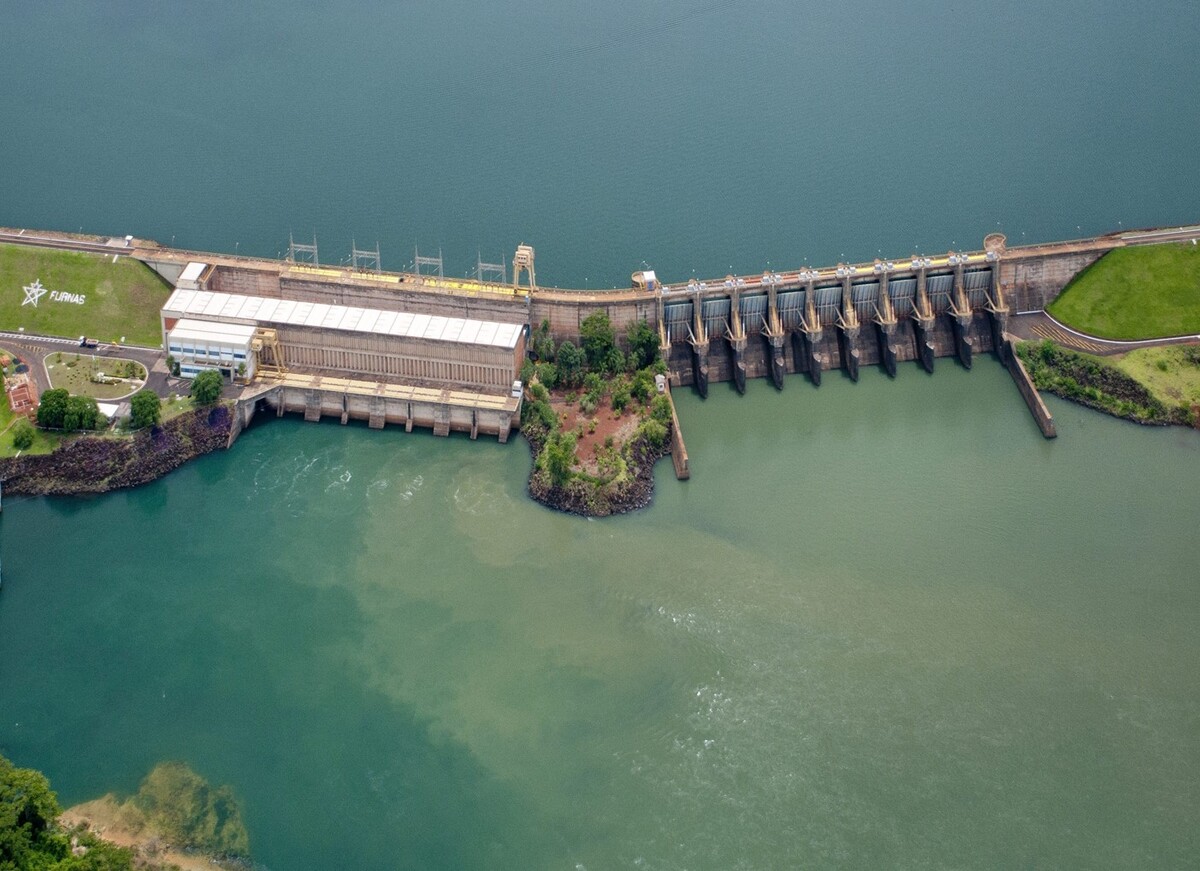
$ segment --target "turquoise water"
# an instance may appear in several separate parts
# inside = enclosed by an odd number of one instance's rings
[[[333,868],[1187,867],[1197,864],[1200,565],[1200,439],[1194,431],[1142,429],[1051,400],[1061,438],[1043,441],[1004,370],[983,358],[969,374],[945,359],[931,379],[909,364],[893,382],[871,369],[857,385],[830,374],[818,391],[801,378],[678,398],[694,475],[682,484],[660,463],[654,506],[634,516],[591,522],[549,513],[526,499],[527,447],[274,418],[250,429],[235,446],[136,491],[80,500],[7,500],[0,526],[0,753],[47,772],[66,803],[133,788],[157,761],[180,758],[243,798],[255,859],[272,870]],[[606,2],[401,4],[0,4],[1,224],[147,236],[178,245],[267,255],[316,230],[325,262],[380,239],[386,267],[442,247],[451,274],[533,243],[542,284],[617,286],[644,260],[667,279],[973,244],[998,225],[1018,243],[1140,225],[1194,222],[1199,26],[1186,3],[1013,5]]]
[[[857,386],[835,377],[816,391],[796,377],[781,394],[758,381],[742,399],[720,386],[709,400],[681,399],[695,477],[682,484],[660,463],[654,507],[635,516],[592,522],[550,513],[525,498],[526,447],[272,418],[250,429],[232,451],[207,457],[148,487],[95,500],[10,500],[3,517],[5,585],[0,603],[0,743],[12,758],[45,768],[68,802],[135,785],[157,760],[182,757],[213,780],[232,783],[245,803],[255,856],[270,868],[535,867],[773,868],[818,865],[1181,867],[1196,857],[1195,813],[1200,801],[1195,722],[1200,709],[1196,516],[1200,508],[1200,436],[1179,430],[1147,430],[1053,402],[1062,437],[1043,441],[1001,366],[983,359],[972,373],[944,364],[932,379],[908,366],[894,383],[872,369]]]
[[[1121,2],[913,3],[684,0],[571,3],[519,0],[496,3],[257,3],[163,4],[140,0],[111,4],[51,1],[2,4],[0,117],[10,120],[0,178],[0,224],[140,235],[183,246],[273,256],[286,248],[289,231],[318,238],[325,261],[349,257],[351,239],[370,248],[379,239],[386,267],[403,268],[418,244],[429,255],[441,247],[452,275],[474,268],[477,250],[494,262],[525,241],[538,250],[538,277],[546,286],[624,286],[644,259],[668,281],[794,265],[975,246],[998,225],[1015,241],[1043,241],[1127,227],[1196,221],[1194,168],[1197,154],[1200,29],[1192,3],[1170,0],[1146,9]]]

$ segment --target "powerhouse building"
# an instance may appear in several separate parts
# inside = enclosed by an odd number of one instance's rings
[[[525,356],[525,332],[522,325],[479,320],[190,289],[182,280],[161,310],[163,346],[180,365],[180,374],[189,376],[213,367],[227,376],[251,379],[266,366],[278,371],[305,371],[361,380],[441,386],[484,393],[509,393]]]

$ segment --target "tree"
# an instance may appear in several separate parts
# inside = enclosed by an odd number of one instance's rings
[[[614,375],[623,371],[626,367],[626,361],[625,356],[619,347],[612,345],[606,354],[602,363],[602,368],[606,372]]]
[[[49,871],[132,871],[133,851],[102,840],[86,830],[67,834],[57,822],[62,809],[45,776],[35,770],[15,768],[9,760],[0,755],[0,869],[45,869]],[[70,848],[76,842],[85,852],[76,856]]]
[[[586,352],[567,339],[559,346],[556,359],[556,364],[560,382],[563,386],[571,388],[579,386],[583,376],[583,371],[587,361]]]
[[[0,868],[18,869],[47,867],[62,856],[56,855],[61,848],[59,841],[53,837],[53,826],[61,811],[57,799],[44,775],[30,769],[18,769],[8,760],[0,755]]]
[[[654,448],[661,448],[666,441],[667,433],[667,429],[664,424],[653,418],[650,418],[643,421],[639,427],[639,431]]]
[[[672,410],[670,398],[664,394],[656,395],[651,404],[651,415],[653,419],[665,425],[669,424],[672,419]]]
[[[63,388],[45,390],[41,395],[37,416],[38,422],[42,427],[56,429],[62,428],[69,392]]]
[[[608,315],[602,310],[598,310],[587,317],[581,322],[580,329],[581,342],[589,364],[596,369],[602,369],[611,351],[615,346],[615,334]]]
[[[83,396],[70,396],[67,401],[62,423],[62,428],[68,432],[84,431],[96,429],[100,418],[100,413],[95,399]]]
[[[544,452],[546,467],[553,483],[560,486],[565,483],[571,477],[571,469],[575,462],[575,451],[577,439],[574,432],[560,433],[549,436],[546,442]]]
[[[190,391],[193,398],[198,404],[205,405],[215,402],[219,397],[224,384],[223,379],[219,371],[210,368],[198,374],[193,380]]]
[[[552,363],[548,362],[541,362],[536,365],[535,370],[536,377],[538,381],[549,389],[554,389],[558,383],[558,374],[556,366]]]
[[[135,393],[131,400],[131,424],[136,430],[159,423],[161,416],[161,401],[157,394],[150,390],[144,389]]]
[[[630,386],[623,381],[615,386],[610,397],[610,403],[613,410],[619,414],[623,411],[630,401],[631,395]]]
[[[532,355],[537,361],[548,362],[553,361],[555,354],[555,345],[553,339],[550,335],[550,325],[548,320],[544,319],[538,328],[532,333],[531,348]]]
[[[32,446],[35,436],[35,432],[32,426],[27,419],[21,418],[13,425],[12,434],[12,438],[13,446],[19,450],[25,450]]]
[[[630,322],[627,328],[627,337],[629,345],[628,364],[631,369],[640,369],[652,365],[658,357],[659,351],[659,338],[657,334],[648,324],[646,319]]]

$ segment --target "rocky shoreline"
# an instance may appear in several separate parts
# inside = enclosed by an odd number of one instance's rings
[[[6,495],[55,496],[90,495],[139,486],[161,478],[190,460],[230,445],[234,411],[225,404],[189,411],[161,425],[148,428],[129,437],[80,436],[66,442],[51,454],[0,459],[0,476]],[[601,517],[632,512],[650,506],[654,493],[653,464],[671,452],[669,435],[661,448],[654,447],[643,437],[638,437],[623,449],[629,475],[622,481],[603,485],[585,477],[575,477],[564,486],[553,485],[548,474],[537,468],[537,460],[545,444],[545,432],[533,425],[525,431],[533,462],[528,487],[530,498],[551,509],[586,517]]]
[[[96,494],[142,485],[161,477],[194,458],[227,447],[234,417],[229,406],[222,404],[187,412],[162,424],[136,433],[130,437],[81,436],[66,442],[51,454],[0,459],[0,476],[7,495],[73,495]]]
[[[527,492],[536,502],[554,510],[586,517],[601,517],[632,512],[647,507],[652,502],[654,490],[653,468],[656,461],[669,454],[669,432],[662,448],[652,447],[644,437],[639,437],[628,445],[625,451],[630,476],[623,483],[597,484],[585,478],[572,478],[564,487],[553,484],[548,473],[538,468],[538,458],[545,444],[545,433],[535,426],[525,433],[533,462]]]

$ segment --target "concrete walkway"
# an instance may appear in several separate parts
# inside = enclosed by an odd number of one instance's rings
[[[1100,356],[1114,355],[1139,348],[1200,342],[1200,335],[1193,335],[1134,341],[1115,341],[1092,336],[1073,330],[1042,311],[1011,316],[1008,323],[1008,332],[1022,340],[1039,341],[1048,339],[1057,344],[1070,349]]]

